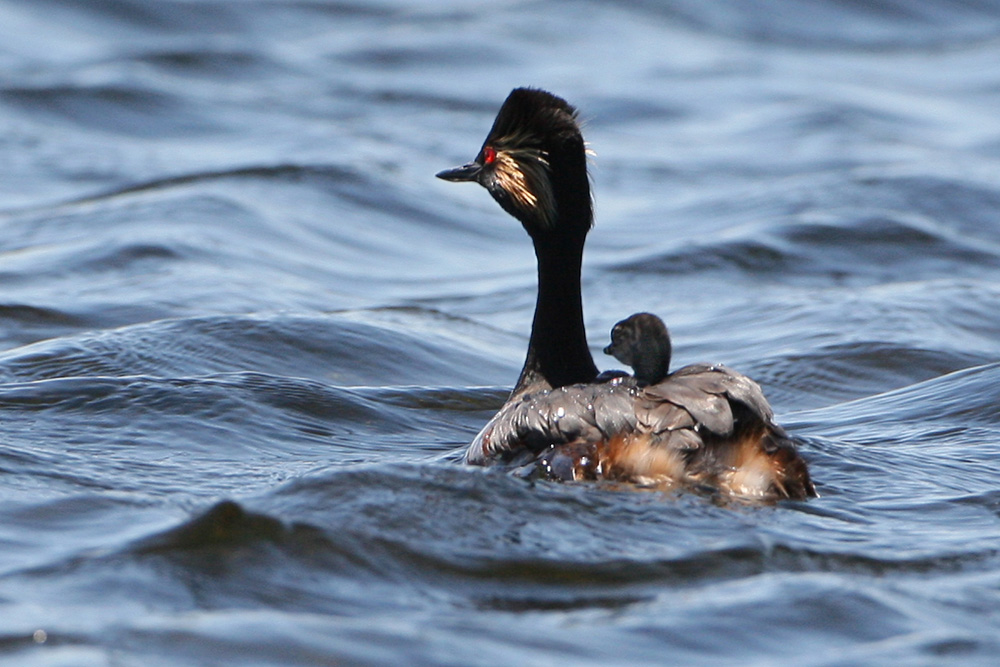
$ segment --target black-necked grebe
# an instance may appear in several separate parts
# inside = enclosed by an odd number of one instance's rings
[[[635,378],[640,387],[658,383],[667,377],[672,353],[671,341],[668,329],[660,318],[650,313],[636,313],[615,324],[611,332],[611,343],[604,348],[604,353],[633,368]]]
[[[509,94],[474,162],[437,174],[445,180],[480,182],[506,211],[519,220],[533,241],[538,265],[538,293],[526,360],[510,398],[471,443],[465,455],[468,464],[540,467],[558,479],[608,479],[668,488],[676,486],[710,487],[728,495],[752,498],[803,498],[816,495],[805,464],[785,432],[774,421],[771,409],[756,382],[724,366],[700,364],[685,367],[646,387],[632,378],[601,381],[587,344],[583,320],[580,278],[584,243],[593,219],[585,146],[572,105],[543,90],[519,88]]]

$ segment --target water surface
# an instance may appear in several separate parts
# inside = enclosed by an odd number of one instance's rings
[[[1000,650],[1000,307],[1000,4],[985,1],[533,2],[107,1],[0,1],[0,613],[0,657],[17,665],[595,664],[990,664]],[[534,259],[527,236],[480,188],[437,182],[434,172],[472,159],[508,91],[519,84],[549,88],[580,107],[591,148],[597,219],[585,256],[584,293],[589,339],[602,368],[616,365],[600,353],[612,324],[635,310],[657,311],[672,327],[677,363],[720,360],[758,379],[809,462],[822,498],[767,507],[725,506],[696,495],[664,495],[609,486],[532,482],[458,464],[462,448],[502,402],[523,360],[534,300]]]

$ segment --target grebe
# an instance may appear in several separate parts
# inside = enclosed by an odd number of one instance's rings
[[[502,465],[542,470],[551,477],[564,480],[607,479],[665,488],[688,486],[714,489],[726,495],[757,499],[802,498],[816,495],[805,464],[785,432],[774,422],[772,411],[756,382],[724,366],[701,364],[685,367],[646,387],[633,378],[600,379],[587,343],[583,319],[580,275],[584,243],[593,219],[585,146],[574,107],[555,95],[538,89],[518,88],[509,94],[474,162],[436,174],[444,180],[479,182],[507,212],[519,220],[533,241],[538,266],[538,293],[525,362],[514,389],[504,406],[483,428],[466,451],[466,463],[477,465]]]
[[[672,351],[671,342],[668,329],[660,318],[650,313],[637,313],[615,324],[611,332],[611,343],[604,348],[604,353],[633,368],[635,379],[640,387],[658,383],[666,378],[668,374]]]

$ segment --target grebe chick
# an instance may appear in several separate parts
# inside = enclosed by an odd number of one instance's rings
[[[634,381],[600,381],[585,337],[580,280],[584,244],[593,220],[585,147],[574,106],[543,90],[519,88],[510,92],[474,161],[436,175],[444,180],[476,182],[485,187],[504,210],[520,221],[533,243],[537,261],[538,291],[525,363],[509,399],[468,446],[464,460],[469,464],[541,469],[555,479],[606,479],[668,488],[676,486],[711,487],[726,495],[757,499],[800,498],[816,495],[806,465],[783,430],[774,422],[772,411],[756,382],[721,365],[689,365],[644,388]]]
[[[604,353],[633,368],[635,378],[640,387],[658,383],[667,377],[672,353],[671,341],[668,329],[660,318],[650,313],[636,313],[615,324],[611,331],[611,343],[604,348]]]

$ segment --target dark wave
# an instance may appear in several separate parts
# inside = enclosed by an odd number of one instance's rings
[[[186,77],[190,76],[212,78],[223,80],[242,79],[251,79],[270,74],[278,75],[284,71],[280,65],[262,54],[251,50],[239,50],[186,48],[182,49],[155,51],[141,54],[134,60],[176,75]]]
[[[994,515],[990,507],[994,476],[991,462],[998,454],[996,440],[989,435],[1000,421],[996,411],[998,366],[993,363],[964,369],[881,394],[787,416],[785,421],[793,432],[809,441],[810,460],[825,469],[822,477],[829,493],[857,495],[863,504],[894,508],[894,521],[917,521],[926,525],[923,540],[913,548],[937,552],[949,546],[957,551],[972,545],[982,523],[982,511],[973,512],[965,519],[966,533],[958,534],[938,522],[937,517],[955,512],[970,501],[989,511],[988,524]],[[883,549],[893,550],[893,539],[886,534]]]
[[[657,256],[619,264],[614,270],[647,275],[657,274],[689,276],[701,272],[731,272],[756,277],[770,277],[784,281],[809,279],[831,284],[862,282],[875,283],[901,279],[966,276],[977,277],[984,270],[996,270],[1000,265],[1000,246],[987,245],[976,237],[966,237],[936,227],[931,221],[887,216],[848,220],[838,223],[802,222],[757,229],[755,237],[705,243],[692,247],[688,246]]]
[[[144,538],[130,546],[129,551],[138,554],[149,554],[213,548],[232,548],[255,542],[277,542],[291,534],[292,530],[280,521],[266,515],[247,511],[234,501],[221,501],[204,512],[181,525],[161,533]]]
[[[956,371],[878,395],[817,410],[814,414],[822,414],[829,433],[835,433],[840,429],[850,429],[853,423],[864,423],[870,426],[879,423],[888,423],[911,418],[920,431],[933,432],[943,423],[950,421],[957,427],[992,426],[1000,423],[1000,413],[990,408],[1000,403],[1000,364],[990,363]]]
[[[86,326],[86,320],[75,314],[55,309],[15,303],[0,304],[0,321],[2,328],[0,335],[0,345],[6,348],[29,343],[44,338],[51,338],[74,332]],[[0,281],[4,276],[0,272]]]
[[[822,346],[807,354],[789,354],[779,358],[768,359],[753,376],[767,388],[768,397],[777,404],[793,405],[798,409],[806,409],[873,395],[913,384],[990,361],[986,355],[956,350],[920,349],[892,342],[864,341],[850,344]]]
[[[237,29],[239,25],[237,14],[223,3],[214,2],[194,3],[173,2],[151,3],[140,0],[96,0],[83,6],[69,0],[40,0],[35,6],[40,9],[46,8],[66,13],[78,19],[87,17],[108,28],[122,25],[159,31],[184,31],[205,32]]]
[[[192,107],[175,96],[164,92],[117,86],[54,86],[42,88],[10,87],[0,90],[0,100],[20,108],[29,114],[51,114],[66,122],[75,123],[88,130],[142,137],[204,133],[214,129],[212,123]]]
[[[640,605],[659,607],[670,599],[678,614],[702,613],[702,601],[716,591],[739,588],[747,578],[765,577],[790,592],[795,600],[820,614],[831,594],[842,596],[839,581],[954,574],[977,575],[997,568],[996,550],[985,546],[948,553],[885,553],[869,556],[778,539],[776,544],[734,534],[735,527],[759,515],[759,510],[743,516],[730,510],[705,511],[651,494],[598,491],[598,499],[565,488],[537,489],[519,480],[455,469],[433,476],[407,465],[378,468],[358,467],[301,479],[250,503],[223,500],[170,527],[132,541],[127,548],[88,562],[73,559],[71,568],[86,567],[92,576],[107,577],[105,570],[131,561],[130,569],[150,567],[198,595],[187,607],[209,609],[222,605],[256,603],[272,594],[280,607],[327,614],[338,609],[381,609],[389,588],[406,597],[444,589],[452,607],[508,613],[628,610]],[[676,540],[661,542],[658,556],[600,533],[599,524],[614,520],[627,533],[644,534],[650,546],[674,533]],[[692,520],[716,536],[711,546],[677,533],[678,521],[690,527]],[[882,607],[879,596],[846,596],[843,604]],[[286,571],[290,576],[273,575],[249,590],[239,584],[247,576]],[[848,619],[840,619],[829,626],[832,631],[853,635],[858,631]],[[790,610],[773,605],[757,612],[783,618]],[[495,507],[498,492],[511,502],[530,500],[521,510],[515,503]],[[173,565],[169,571],[157,564],[165,560]],[[546,556],[537,552],[540,546],[552,549]],[[895,612],[901,622],[910,612]]]
[[[158,321],[110,331],[70,336],[0,353],[0,371],[10,382],[94,376],[123,377],[141,376],[184,377],[226,372],[253,372],[328,380],[340,385],[446,385],[499,383],[509,367],[493,362],[476,352],[471,339],[463,351],[455,344],[470,331],[462,325],[456,337],[441,335],[429,340],[409,333],[404,327],[375,324],[350,315],[298,316],[289,314],[265,316],[220,316]],[[413,318],[401,317],[417,322],[424,313],[412,310]]]
[[[45,211],[101,202],[127,196],[170,190],[222,181],[254,180],[297,183],[311,182],[317,185],[340,183],[357,185],[362,183],[370,185],[370,181],[364,176],[356,172],[333,165],[306,165],[288,164],[269,166],[249,166],[213,171],[190,173],[164,177],[145,182],[129,184],[102,192],[57,203],[6,212],[12,216]]]
[[[608,489],[586,492],[570,487],[535,488],[522,480],[460,468],[445,468],[430,476],[427,470],[407,465],[359,466],[300,478],[250,504],[271,509],[250,510],[244,502],[222,501],[176,526],[134,542],[127,551],[138,554],[239,547],[251,542],[283,542],[291,555],[307,557],[322,544],[341,555],[356,549],[349,559],[373,576],[391,579],[447,576],[466,583],[472,590],[507,583],[553,590],[585,590],[594,586],[655,588],[734,580],[758,574],[823,572],[875,576],[937,572],[982,572],[997,567],[995,550],[866,556],[799,543],[767,544],[729,532],[733,525],[774,510],[748,510],[746,517],[729,509],[700,508],[659,494]],[[676,521],[705,523],[721,540],[711,548],[680,536],[678,542],[662,544],[662,555],[654,558],[631,545],[614,546],[615,537],[590,532],[614,517],[625,532],[645,533],[650,545],[676,528]],[[520,532],[556,549],[549,557],[542,557],[514,536]],[[592,545],[571,537],[572,529],[585,530]],[[496,507],[497,494],[504,494],[511,502]],[[951,500],[960,503],[982,502],[979,497]],[[519,509],[513,501],[534,499]],[[305,545],[296,541],[300,535],[308,535]],[[443,512],[432,512],[431,508],[451,508]],[[525,522],[530,516],[538,526]]]
[[[859,2],[851,0],[827,0],[806,3],[788,2],[724,2],[711,5],[684,1],[666,3],[635,0],[629,4],[646,14],[670,19],[700,30],[737,39],[809,49],[865,49],[890,50],[938,47],[993,39],[998,29],[998,5],[990,1],[958,4],[942,0],[914,3],[903,0],[881,0],[873,2]]]

